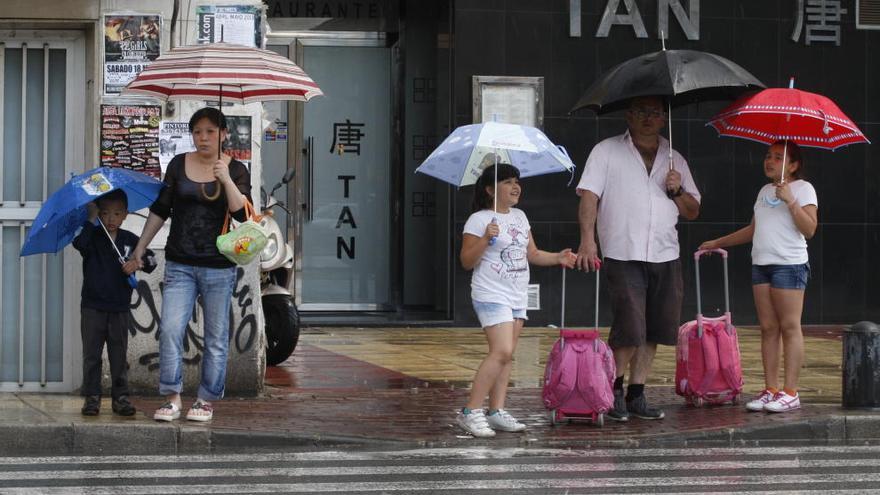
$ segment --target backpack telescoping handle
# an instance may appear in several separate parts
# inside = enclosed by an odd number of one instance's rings
[[[702,256],[716,253],[721,255],[723,262],[723,274],[725,311],[723,316],[728,326],[732,325],[731,318],[729,296],[728,261],[728,251],[718,248],[717,249],[703,250],[696,251],[694,255],[695,264],[696,284],[697,317],[698,327],[698,336],[702,336],[704,318],[702,308],[700,280],[700,260]]]
[[[561,318],[560,329],[565,330],[566,286],[566,275],[567,269],[564,265],[562,268],[562,281],[561,304]],[[594,316],[594,331],[598,333],[599,313],[599,289],[600,285],[599,267],[595,271],[596,280],[595,281],[595,293]],[[564,336],[561,335],[560,337],[564,346]],[[598,342],[597,338],[596,345]]]

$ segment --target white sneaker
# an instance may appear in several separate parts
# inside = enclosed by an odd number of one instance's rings
[[[774,397],[773,400],[769,402],[764,406],[764,410],[768,412],[780,413],[795,410],[800,408],[800,404],[799,395],[791,396],[780,390]]]
[[[747,403],[745,407],[748,411],[757,412],[763,411],[766,404],[772,401],[774,397],[773,393],[766,389],[757,396],[752,400]]]
[[[487,422],[490,427],[495,430],[499,430],[509,432],[520,432],[526,429],[526,425],[519,422],[511,415],[507,411],[500,409],[494,414],[486,415]]]
[[[460,411],[457,416],[456,420],[458,425],[468,433],[476,437],[480,437],[482,438],[495,436],[495,431],[489,427],[489,424],[483,411],[479,409],[474,409],[469,414],[465,414]]]

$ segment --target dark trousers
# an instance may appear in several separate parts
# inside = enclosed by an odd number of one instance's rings
[[[81,392],[83,396],[101,395],[102,356],[105,343],[107,348],[111,374],[111,397],[115,399],[123,395],[129,395],[127,374],[128,368],[127,355],[128,332],[131,325],[131,317],[130,312],[107,312],[81,307],[81,325],[83,364],[83,380]]]

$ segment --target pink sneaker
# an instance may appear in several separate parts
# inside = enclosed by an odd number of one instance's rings
[[[782,391],[780,391],[774,396],[772,401],[768,402],[764,407],[764,411],[778,413],[792,411],[800,408],[800,404],[799,395],[791,396]]]
[[[752,400],[747,403],[745,407],[748,411],[757,412],[763,411],[766,404],[770,402],[774,399],[774,394],[768,390],[766,388]]]

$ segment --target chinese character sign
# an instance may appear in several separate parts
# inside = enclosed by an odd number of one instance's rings
[[[794,30],[792,34],[792,41],[799,41],[804,25],[804,18],[806,12],[806,24],[805,45],[811,45],[818,42],[828,42],[840,46],[841,42],[841,36],[840,23],[844,14],[848,13],[847,9],[842,8],[841,0],[798,0]]]
[[[161,16],[155,15],[105,15],[104,20],[104,93],[108,95],[116,95],[131,81],[153,60],[159,56],[160,46]]]
[[[360,130],[364,127],[364,123],[352,123],[347,118],[344,123],[333,123],[333,135],[331,147],[329,153],[337,153],[341,155],[345,153],[352,153],[360,155],[361,151],[361,139],[366,135]]]
[[[159,151],[159,126],[161,118],[161,107],[157,105],[101,105],[101,148],[100,157],[101,165],[120,167],[145,173],[158,178],[160,174]]]

